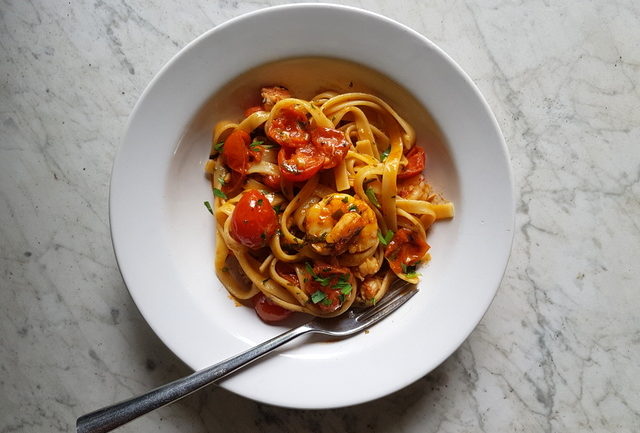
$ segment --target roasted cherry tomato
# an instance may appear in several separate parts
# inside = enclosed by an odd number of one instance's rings
[[[308,121],[304,112],[299,111],[291,107],[285,107],[280,110],[270,123],[266,129],[266,134],[273,140],[282,146],[295,148],[309,144],[309,134],[307,131]]]
[[[254,106],[247,108],[244,112],[244,118],[249,117],[250,115],[256,113],[254,112],[264,111],[262,107],[260,106]]]
[[[260,191],[252,189],[245,192],[238,202],[231,216],[230,229],[231,236],[237,241],[248,248],[257,249],[266,246],[270,239],[274,234],[277,228],[277,220],[276,213],[266,197]]]
[[[284,179],[291,182],[297,182],[306,181],[318,172],[322,168],[325,158],[323,154],[319,152],[316,148],[310,145],[294,149],[282,147],[278,154],[278,162],[281,174]]]
[[[245,180],[246,176],[245,174],[242,174],[235,171],[230,171],[228,176],[225,182],[222,186],[222,190],[225,194],[229,196],[233,196],[240,192],[242,186]]]
[[[426,160],[426,155],[424,150],[422,147],[415,145],[406,155],[408,162],[404,167],[402,167],[398,173],[397,178],[402,179],[407,178],[421,173],[424,169]]]
[[[338,310],[343,304],[345,299],[353,289],[353,282],[349,268],[319,263],[312,266],[307,266],[308,281],[306,283],[304,289],[309,296],[312,303],[323,312],[332,312]]]
[[[385,256],[388,260],[391,269],[397,274],[406,273],[406,267],[415,265],[426,254],[430,247],[417,233],[406,228],[400,228],[395,233],[385,251]]]
[[[272,189],[276,190],[280,190],[281,186],[281,178],[280,174],[276,174],[278,175],[261,175],[260,178],[261,182],[265,185]]]
[[[266,322],[275,322],[283,320],[291,315],[292,312],[276,304],[264,295],[263,293],[259,293],[252,298],[254,307],[259,317]]]
[[[280,276],[288,281],[294,285],[299,286],[299,282],[295,268],[289,263],[278,261],[275,267],[277,272]]]
[[[251,140],[249,134],[241,130],[235,130],[225,139],[222,154],[226,165],[232,170],[245,175],[249,163],[248,146]]]
[[[343,132],[334,129],[318,127],[311,131],[311,142],[324,154],[325,158],[323,166],[323,169],[335,168],[346,156],[349,149],[350,145]]]

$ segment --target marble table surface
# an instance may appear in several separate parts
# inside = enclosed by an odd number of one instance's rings
[[[549,0],[525,2],[437,0],[431,1],[347,0],[340,2],[376,11],[416,29],[444,49],[464,68],[485,95],[503,131],[510,152],[517,190],[517,219],[512,256],[495,300],[479,326],[459,349],[432,373],[390,396],[359,406],[327,411],[300,411],[267,406],[213,387],[125,426],[121,432],[362,432],[373,431],[406,432],[640,432],[640,42],[640,4],[635,0]],[[181,47],[206,30],[240,14],[282,2],[110,0],[60,2],[3,0],[0,8],[0,433],[73,431],[76,416],[190,373],[188,368],[160,342],[137,311],[118,272],[110,240],[108,212],[109,174],[132,106],[153,76]]]

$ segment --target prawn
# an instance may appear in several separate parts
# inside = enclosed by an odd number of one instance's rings
[[[379,241],[377,236],[378,226],[375,213],[365,202],[350,195],[342,193],[335,193],[327,196],[307,209],[304,220],[304,227],[308,240],[315,251],[323,255],[338,255],[348,252],[352,254],[358,253],[377,246]]]

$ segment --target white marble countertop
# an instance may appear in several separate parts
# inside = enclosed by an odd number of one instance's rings
[[[514,246],[506,276],[488,313],[463,346],[431,374],[389,397],[355,407],[326,411],[298,411],[262,405],[213,387],[125,426],[121,432],[257,432],[363,432],[368,431],[413,432],[564,432],[640,432],[640,23],[640,6],[636,0],[540,2],[348,0],[341,2],[382,13],[419,31],[448,52],[477,83],[495,113],[511,153],[518,201]],[[136,309],[118,272],[109,236],[108,189],[111,166],[132,107],[151,78],[181,47],[208,29],[242,13],[283,1],[83,1],[53,2],[5,1],[0,4],[0,317],[0,433],[72,431],[76,416],[187,374],[189,370],[155,336]]]

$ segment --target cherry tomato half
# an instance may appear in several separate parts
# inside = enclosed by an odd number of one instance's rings
[[[270,123],[266,129],[266,134],[273,140],[282,146],[294,148],[309,144],[309,133],[307,132],[308,122],[307,118],[304,112],[299,111],[292,107],[285,107],[280,110]]]
[[[280,321],[290,316],[292,312],[276,304],[268,298],[263,293],[259,293],[252,298],[253,304],[257,314],[264,322],[275,322]]]
[[[246,173],[248,166],[248,146],[251,139],[247,132],[240,130],[235,130],[225,139],[222,154],[226,165],[232,170],[242,174]]]
[[[424,169],[426,161],[426,156],[425,152],[423,148],[417,145],[415,145],[406,155],[408,162],[405,166],[400,169],[397,176],[400,179],[408,178],[415,175],[422,173]]]
[[[252,189],[245,192],[238,202],[231,216],[230,229],[231,236],[237,241],[248,248],[257,249],[266,246],[270,239],[274,234],[277,228],[277,218],[274,210],[267,199],[260,191]]]
[[[246,109],[243,114],[244,118],[246,118],[255,113],[255,112],[264,111],[262,107],[260,106],[253,106]]]
[[[294,285],[299,286],[299,280],[294,266],[289,263],[278,261],[275,267],[277,272],[280,276],[288,281]]]
[[[391,269],[397,274],[404,273],[403,266],[413,266],[426,254],[430,247],[417,233],[406,228],[400,228],[395,233],[385,251],[385,256],[388,260]]]
[[[229,196],[233,196],[240,192],[243,184],[247,175],[243,174],[234,171],[230,171],[227,179],[222,186],[222,190],[225,194]]]
[[[343,132],[329,128],[318,127],[311,131],[311,141],[325,156],[325,160],[323,165],[323,169],[335,168],[346,156],[349,149],[350,145]]]
[[[319,152],[316,148],[310,145],[294,149],[282,147],[278,154],[278,162],[281,174],[284,179],[291,182],[297,182],[306,181],[318,172],[322,168],[325,158],[323,154]]]

